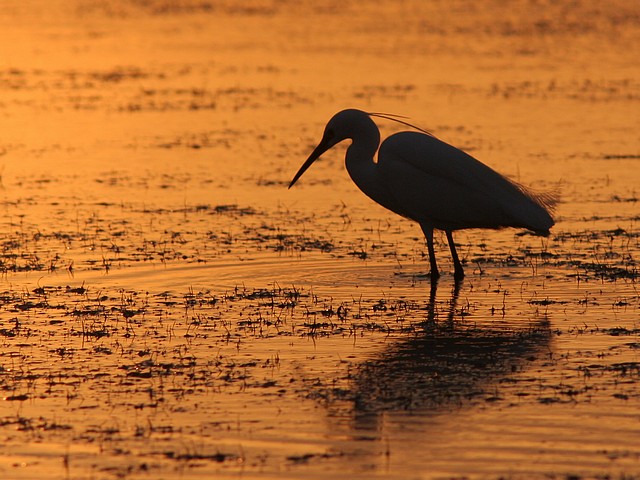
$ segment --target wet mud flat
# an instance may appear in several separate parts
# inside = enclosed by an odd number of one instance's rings
[[[495,231],[491,237],[506,236],[507,251],[486,249],[466,258],[469,275],[457,288],[447,275],[433,288],[424,272],[425,255],[377,241],[365,248],[342,226],[333,239],[306,230],[304,216],[292,223],[301,229],[274,233],[263,226],[293,215],[230,205],[201,205],[164,213],[120,205],[132,226],[166,222],[174,230],[117,228],[93,214],[90,228],[61,230],[52,235],[20,223],[20,231],[4,238],[2,309],[2,427],[8,474],[27,477],[44,468],[63,478],[130,478],[217,475],[277,476],[336,475],[347,463],[354,476],[387,475],[403,478],[408,468],[432,471],[434,477],[510,475],[511,479],[550,475],[612,475],[631,479],[639,463],[637,411],[640,383],[637,271],[633,260],[639,233],[619,230],[554,235],[548,239]],[[426,441],[435,443],[418,458],[405,448]],[[214,236],[232,222],[238,234]],[[324,221],[338,224],[333,214]]]
[[[2,177],[0,231],[0,475],[9,478],[481,478],[640,479],[640,336],[638,168],[639,85],[633,45],[640,39],[640,14],[630,2],[552,4],[516,3],[499,17],[468,2],[405,2],[402,6],[344,2],[307,5],[271,2],[114,2],[43,2],[38,14],[13,1],[0,14],[5,40],[0,47],[0,161]],[[468,277],[455,286],[444,238],[437,238],[436,253],[445,274],[434,289],[427,275],[426,247],[418,227],[377,207],[356,190],[343,168],[341,151],[322,159],[291,192],[285,189],[333,113],[348,106],[409,115],[414,122],[536,190],[559,190],[562,197],[551,236],[543,238],[512,230],[459,232],[455,237]],[[393,125],[381,124],[383,136],[395,131]]]
[[[500,467],[496,451],[521,462],[523,476],[538,473],[528,459],[533,453],[556,468],[579,473],[585,466],[572,460],[588,452],[592,471],[633,470],[638,461],[636,416],[640,377],[638,358],[638,295],[632,283],[565,282],[563,292],[545,292],[540,278],[541,296],[521,298],[507,287],[479,282],[438,299],[380,297],[376,300],[324,298],[311,291],[296,288],[234,289],[222,294],[188,291],[182,296],[116,289],[62,286],[3,292],[3,312],[14,317],[3,321],[3,411],[4,448],[17,460],[10,472],[56,467],[61,475],[124,475],[228,472],[263,473],[273,471],[295,475],[336,468],[348,458],[363,470],[403,461],[402,441],[417,441],[427,433],[447,440],[460,426],[454,419],[469,417],[464,440],[487,458],[452,459],[440,444],[431,459],[444,473],[482,467],[489,473]],[[562,305],[563,315],[553,314],[554,305]],[[575,321],[587,312],[594,321]],[[491,448],[481,441],[489,434]]]

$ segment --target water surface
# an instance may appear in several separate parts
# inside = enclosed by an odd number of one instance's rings
[[[2,177],[0,351],[0,475],[9,478],[426,478],[640,478],[640,297],[637,284],[640,91],[637,62],[640,11],[634,1],[557,3],[406,2],[382,5],[377,2],[124,2],[7,2],[0,14],[0,157]],[[425,244],[418,227],[370,202],[351,182],[343,167],[344,147],[335,147],[288,192],[287,183],[315,145],[331,115],[347,106],[399,114],[537,191],[561,191],[553,234],[545,239],[513,230],[458,232],[456,238],[468,277],[456,288],[444,236],[437,238],[436,253],[444,276],[431,288]],[[383,137],[399,129],[396,124],[380,122]]]

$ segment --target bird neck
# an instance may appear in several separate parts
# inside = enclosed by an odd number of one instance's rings
[[[351,178],[358,187],[362,191],[371,198],[378,201],[377,191],[379,188],[379,183],[377,180],[377,165],[374,161],[374,157],[379,146],[380,135],[376,126],[372,123],[374,128],[360,135],[355,135],[352,143],[348,148],[346,153],[345,162],[346,168]]]
[[[346,156],[348,161],[359,163],[373,163],[375,154],[379,147],[380,141],[380,133],[378,128],[370,117],[366,116],[354,126],[354,130],[351,134],[352,143],[348,148]]]

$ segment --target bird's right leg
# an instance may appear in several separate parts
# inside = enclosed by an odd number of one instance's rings
[[[430,264],[431,276],[432,282],[438,279],[440,275],[437,266],[433,242],[433,228],[421,224],[421,227],[426,239],[427,243]]]
[[[458,257],[451,231],[447,230],[446,234],[448,241],[454,264],[454,275],[455,279],[459,280],[464,277],[464,271],[461,263]]]

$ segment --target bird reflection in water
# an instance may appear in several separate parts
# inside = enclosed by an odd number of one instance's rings
[[[462,283],[457,281],[454,286],[446,309],[439,312],[436,300],[436,285],[432,283],[426,320],[412,336],[394,343],[378,356],[359,365],[353,379],[353,408],[351,415],[354,430],[377,431],[382,414],[401,412],[443,413],[465,406],[499,400],[498,386],[500,382],[520,371],[550,348],[551,334],[547,318],[536,319],[522,329],[507,325],[502,322],[498,325],[469,323],[462,321],[454,321]],[[526,385],[514,385],[524,389]]]

